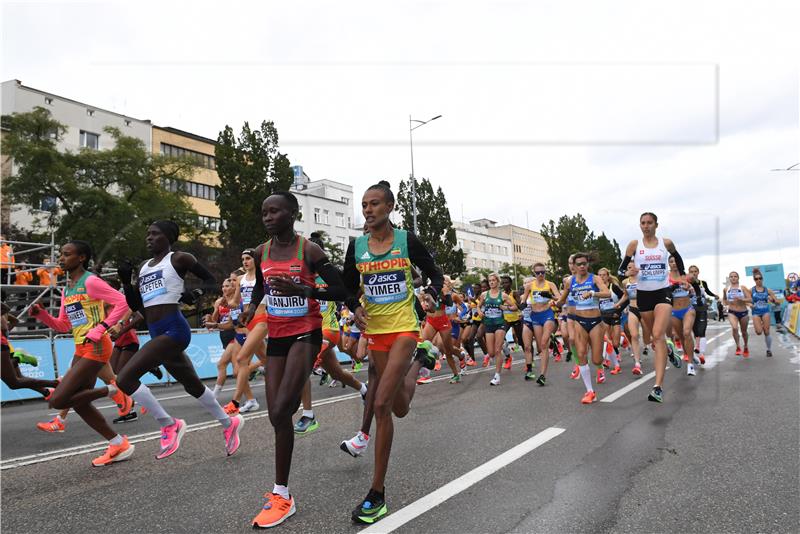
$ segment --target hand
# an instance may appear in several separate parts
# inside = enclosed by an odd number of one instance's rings
[[[355,323],[362,332],[365,332],[367,328],[367,321],[369,320],[369,316],[364,307],[361,306],[355,309],[354,315]]]
[[[116,340],[120,335],[121,326],[118,324],[114,324],[116,325],[111,326],[107,331],[110,336],[112,340]]]
[[[84,340],[84,344],[88,340],[95,344],[98,344],[102,338],[102,337],[105,332],[105,327],[98,324],[93,327],[87,334]],[[98,349],[99,349],[99,345],[98,345]]]
[[[36,303],[31,306],[29,310],[29,315],[33,317],[36,317],[45,310],[43,308],[40,304]]]
[[[301,296],[305,295],[305,290],[306,286],[297,283],[288,275],[282,275],[268,277],[268,283],[272,292],[278,295],[285,296]]]
[[[249,324],[255,314],[255,308],[252,303],[238,316],[238,323],[243,326]]]

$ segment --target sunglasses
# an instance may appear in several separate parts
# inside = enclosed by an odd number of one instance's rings
[[[574,263],[574,265],[579,267],[588,265],[587,264],[587,262],[578,262]]]
[[[763,280],[763,277],[754,277],[754,280]]]
[[[545,271],[534,271],[534,274],[538,276],[541,275],[543,275],[547,272]]]

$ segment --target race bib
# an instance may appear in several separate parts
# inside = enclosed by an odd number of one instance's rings
[[[73,328],[88,324],[88,320],[82,305],[79,301],[74,303],[66,304],[65,309],[69,320]]]
[[[306,298],[302,296],[284,296],[274,295],[268,285],[267,290],[266,300],[268,314],[277,317],[305,317],[308,313],[308,302]]]
[[[253,290],[253,286],[243,286],[240,291],[241,295],[242,303],[246,305],[250,304]]]
[[[543,296],[541,292],[534,292],[533,295],[533,302],[541,304],[548,303],[550,299],[548,298],[550,297]]]
[[[230,320],[233,322],[237,321],[240,316],[242,312],[240,308],[235,308],[230,311]]]
[[[642,281],[664,281],[667,277],[667,269],[665,263],[650,263],[648,264],[642,264],[640,268],[639,279]]]
[[[599,306],[602,312],[603,311],[610,311],[614,309],[614,303],[612,299],[604,299],[599,302]]]
[[[488,308],[486,308],[484,314],[486,318],[491,319],[498,319],[502,317],[503,315],[502,311],[498,308],[492,307]]]
[[[320,303],[319,301],[320,309],[320,313],[326,313],[328,309],[329,303],[328,301],[321,301]]]
[[[689,291],[682,287],[680,286],[673,290],[673,298],[684,298],[689,296]]]
[[[163,271],[159,270],[145,274],[139,280],[139,289],[144,303],[160,295],[166,294],[165,281],[163,275]]]
[[[368,302],[375,304],[385,304],[389,303],[400,302],[406,299],[408,294],[405,271],[400,270],[394,271],[368,274],[362,275],[362,280],[364,288],[364,294]]]

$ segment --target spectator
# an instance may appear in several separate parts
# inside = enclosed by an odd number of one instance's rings
[[[0,283],[7,284],[12,284],[14,280],[13,267],[13,263],[15,263],[13,247],[9,243],[5,242],[5,235],[0,233]]]
[[[726,320],[726,315],[725,317],[724,309],[722,304],[721,299],[717,301],[718,319],[721,322]]]
[[[39,285],[48,286],[53,286],[57,285],[57,278],[65,273],[63,271],[59,266],[54,266],[50,267],[40,267],[36,272],[39,279]],[[46,263],[49,260],[45,259],[42,263]]]
[[[22,286],[26,286],[30,284],[33,280],[33,276],[32,272],[28,271],[23,271],[23,267],[18,267],[16,270],[16,279],[14,283],[16,285]]]

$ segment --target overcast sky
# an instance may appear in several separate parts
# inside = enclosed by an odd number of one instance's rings
[[[282,149],[314,179],[326,178],[352,184],[357,198],[376,180],[389,179],[394,187],[410,174],[408,120],[444,116],[414,132],[415,173],[444,188],[454,220],[483,218],[540,229],[542,223],[565,214],[583,213],[593,231],[604,231],[623,245],[638,236],[638,213],[651,210],[659,214],[661,235],[673,238],[685,259],[700,264],[703,276],[716,286],[715,223],[719,217],[720,270],[724,273],[752,264],[784,262],[788,271],[800,271],[799,172],[774,172],[800,162],[798,2],[567,2],[502,1],[470,2],[451,0],[415,2],[19,2],[2,2],[2,80],[19,79],[26,85],[105,108],[213,138],[228,123],[238,130],[244,121],[275,120]]]

